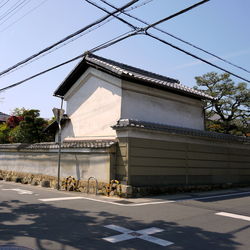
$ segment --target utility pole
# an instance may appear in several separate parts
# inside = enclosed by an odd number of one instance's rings
[[[64,112],[63,108],[62,110],[63,104],[63,98],[61,98],[61,107],[60,109],[56,108],[53,108],[53,112],[58,124],[58,129],[59,127],[58,134],[58,176],[57,185],[57,189],[60,190],[60,172],[61,156],[61,120],[63,116]]]

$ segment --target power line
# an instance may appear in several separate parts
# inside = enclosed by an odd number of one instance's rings
[[[3,3],[0,7],[1,8],[7,4],[10,0],[7,0],[7,1]]]
[[[88,51],[91,53],[93,53],[108,47],[110,47],[110,46],[122,41],[128,38],[139,34],[139,31],[135,31],[131,30],[133,31],[129,31],[117,37],[115,37],[115,38],[103,43],[100,45],[96,46],[96,47],[91,49],[91,50]]]
[[[31,0],[30,0],[26,2],[25,1],[23,5],[19,6],[19,8],[15,10],[17,11],[14,12],[10,15],[2,22],[0,24],[1,26],[3,24],[8,20],[14,15],[21,10],[24,6],[28,4]]]
[[[241,66],[235,64],[213,53],[199,47],[198,46],[191,43],[166,31],[157,27],[151,27],[154,29],[171,37],[188,45],[203,52],[220,60],[235,67],[244,71],[248,73],[250,73],[250,71],[246,69]],[[127,16],[136,20],[146,25],[148,25],[150,24],[141,19],[130,14],[126,13],[126,11],[123,11],[122,13]],[[116,9],[116,7],[105,0],[100,0],[100,1],[113,8]]]
[[[47,69],[31,76],[25,79],[12,84],[0,89],[0,92],[2,92],[11,88],[13,88],[23,83],[28,81],[41,75],[49,72],[55,69],[65,65],[83,57],[89,53],[93,53],[94,52],[102,49],[112,45],[134,35],[136,35],[137,31],[132,32],[134,33],[128,32],[127,32],[100,45],[73,58],[64,62]]]
[[[217,68],[232,75],[245,81],[250,83],[250,81],[223,68],[212,63],[193,54],[170,43],[162,39],[151,34],[147,31],[149,26],[151,28],[160,23],[164,20],[169,20],[166,18],[160,20],[153,24],[151,24],[140,30],[132,31],[134,30],[125,33],[98,46],[74,58],[43,71],[16,83],[0,89],[0,92],[17,86],[36,77],[46,73],[57,68],[69,63],[83,57],[90,52],[92,53],[108,47],[111,46],[128,38],[139,34],[143,34],[161,42],[174,48],[205,63],[209,65]],[[172,18],[177,15],[170,15],[173,16]]]
[[[57,42],[44,49],[33,55],[23,60],[12,66],[1,72],[0,71],[0,76],[1,76],[14,69],[37,57],[46,52],[57,46],[66,41],[89,29],[98,24],[102,22],[111,16],[117,13],[120,12],[130,6],[139,1],[140,0],[132,0],[117,10],[113,11],[112,14],[109,14],[84,27],[81,29],[71,34]]]
[[[22,1],[20,2],[22,3],[17,2],[6,11],[5,13],[0,16],[0,20],[2,20],[3,19],[14,11],[20,6],[28,0],[24,0]]]
[[[60,67],[72,62],[83,57],[85,54],[86,53],[82,54],[76,57],[62,63],[45,70],[38,73],[29,77],[14,84],[12,84],[6,87],[0,89],[0,92],[2,92],[6,90],[17,86],[23,83],[39,76]]]
[[[87,53],[90,52],[92,53],[108,47],[111,46],[128,38],[136,35],[141,34],[142,30],[144,35],[147,31],[149,27],[150,28],[165,21],[175,17],[195,7],[189,6],[191,7],[185,9],[170,16],[166,18],[160,20],[154,23],[149,25],[142,29],[134,31],[133,30],[125,33],[100,45],[83,54],[80,55],[70,60],[55,66],[51,68],[41,72],[23,80],[16,83],[8,86],[4,88],[0,89],[0,93],[1,92],[10,88],[16,87],[17,86],[21,84],[38,76],[48,72],[54,69],[62,66],[73,61],[78,59],[82,57]],[[199,4],[195,4],[195,6],[201,5]],[[201,2],[203,2],[210,1],[208,0],[204,1]]]
[[[3,32],[8,29],[22,19],[32,12],[34,11],[46,2],[49,0],[45,0],[43,1],[39,4],[30,10],[15,21],[10,24],[6,27],[4,29],[0,30],[0,33]]]
[[[161,23],[171,19],[186,12],[190,11],[190,10],[199,6],[211,0],[204,0],[202,1],[197,3],[191,6],[169,16],[154,23],[149,25],[145,28],[145,32],[146,31],[151,28]]]
[[[126,9],[127,10],[122,11],[122,13],[127,12],[129,12],[133,10],[141,7],[146,5],[151,2],[155,0],[147,0],[143,2],[139,4],[138,4]]]
[[[24,67],[33,62],[49,54],[54,52],[55,51],[68,44],[91,32],[99,28],[104,25],[110,21],[111,21],[111,18],[108,18],[108,19],[101,23],[97,25],[74,37],[64,42],[40,55],[32,59],[25,63],[10,71],[3,75],[7,75],[14,72],[14,71],[18,70],[23,67]],[[2,77],[0,74],[0,78]]]
[[[115,17],[114,14],[112,18],[112,15],[107,19],[107,20],[84,32],[77,35],[55,47],[50,50],[47,51],[23,64],[4,74],[5,75],[9,73],[12,73],[17,70],[49,54],[66,45],[95,30],[104,25],[110,21]],[[143,2],[134,6],[125,9],[121,11],[122,13],[127,12],[136,9],[149,3],[155,0],[147,0]],[[9,26],[6,29],[0,30],[0,32],[2,32],[6,30]],[[121,13],[118,13],[117,16],[121,14]],[[0,78],[4,75],[0,76]],[[118,8],[115,9],[119,10]],[[48,0],[44,0],[46,1]]]
[[[148,29],[153,28],[157,25],[161,23],[171,19],[192,9],[196,7],[209,1],[211,0],[205,0],[193,5],[178,12],[173,14],[154,23],[148,25],[144,28],[140,30],[144,31],[144,34],[154,39],[159,41],[176,49],[203,62],[208,64],[209,65],[228,73],[240,79],[250,83],[250,80],[249,80],[238,75],[221,67],[206,60],[187,51],[176,46],[164,40],[149,33],[148,34]]]
[[[221,67],[206,60],[189,52],[174,45],[158,37],[151,34],[146,31],[145,34],[146,35],[156,40],[160,41],[160,42],[170,46],[177,50],[178,50],[203,62],[209,65],[221,70],[234,76],[249,83],[250,83],[250,80],[248,80],[242,77],[227,70]]]
[[[114,14],[113,14],[104,8],[103,8],[99,6],[95,3],[94,2],[89,0],[85,0],[85,1],[94,6],[100,9],[105,12],[114,17],[120,21],[124,23],[129,26],[129,27],[134,29],[135,30],[138,28],[136,27],[130,23],[123,19],[118,16],[117,16]]]

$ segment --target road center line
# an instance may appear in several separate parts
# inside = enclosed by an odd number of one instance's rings
[[[250,221],[250,217],[249,216],[245,216],[231,213],[223,212],[219,212],[215,214],[218,215],[232,218],[239,219],[243,220]]]

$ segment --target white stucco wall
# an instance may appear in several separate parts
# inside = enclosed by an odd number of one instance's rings
[[[82,139],[101,137],[101,138],[110,137],[116,137],[116,132],[110,127],[113,125],[119,120],[121,113],[121,80],[92,68],[89,68],[70,90],[65,97],[65,101],[67,102],[67,107],[66,112],[71,121],[65,126],[62,132],[62,139],[77,138]]]
[[[144,86],[139,86],[135,84],[124,81],[122,85],[123,89],[122,96],[122,103],[121,118],[127,119],[125,118],[140,120],[144,121],[176,126],[204,130],[204,119],[202,103],[200,100],[198,100],[175,94],[164,91],[151,88]]]
[[[61,168],[60,175],[62,178],[65,177],[72,176],[77,179],[87,180],[89,177],[93,176],[102,182],[110,182],[110,155],[107,151],[106,153],[91,152],[84,154],[73,152],[62,152],[61,159]],[[0,151],[0,170],[4,170],[27,173],[47,175],[57,177],[58,171],[58,152],[49,152],[49,150],[46,152],[30,152],[12,151],[8,152]]]
[[[82,139],[115,138],[117,132],[110,127],[115,125],[120,118],[129,119],[133,119],[163,124],[204,130],[204,118],[202,102],[199,100],[161,90],[155,89],[125,81],[119,79],[106,73],[100,71],[93,68],[89,68],[74,85],[65,96],[65,100],[67,104],[66,112],[70,119],[62,131],[62,140]]]

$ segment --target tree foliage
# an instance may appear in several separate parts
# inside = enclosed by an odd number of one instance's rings
[[[8,124],[0,124],[0,142],[1,144],[6,143],[10,142],[9,141],[9,136],[10,128],[6,125]]]
[[[247,84],[242,82],[237,84],[231,79],[229,74],[226,73],[220,74],[213,72],[212,72],[199,76],[195,77],[197,86],[194,87],[194,88],[204,92],[209,95],[215,98],[214,100],[207,100],[205,106],[206,126],[208,130],[230,134],[244,135],[248,132],[249,128],[250,106],[250,89],[248,89]]]
[[[48,121],[40,117],[40,111],[35,109],[27,110],[23,108],[21,109],[15,109],[11,116],[8,119],[6,123],[0,126],[0,143],[35,143],[47,141],[52,141],[53,139],[52,135],[44,133],[44,130],[48,124]]]

